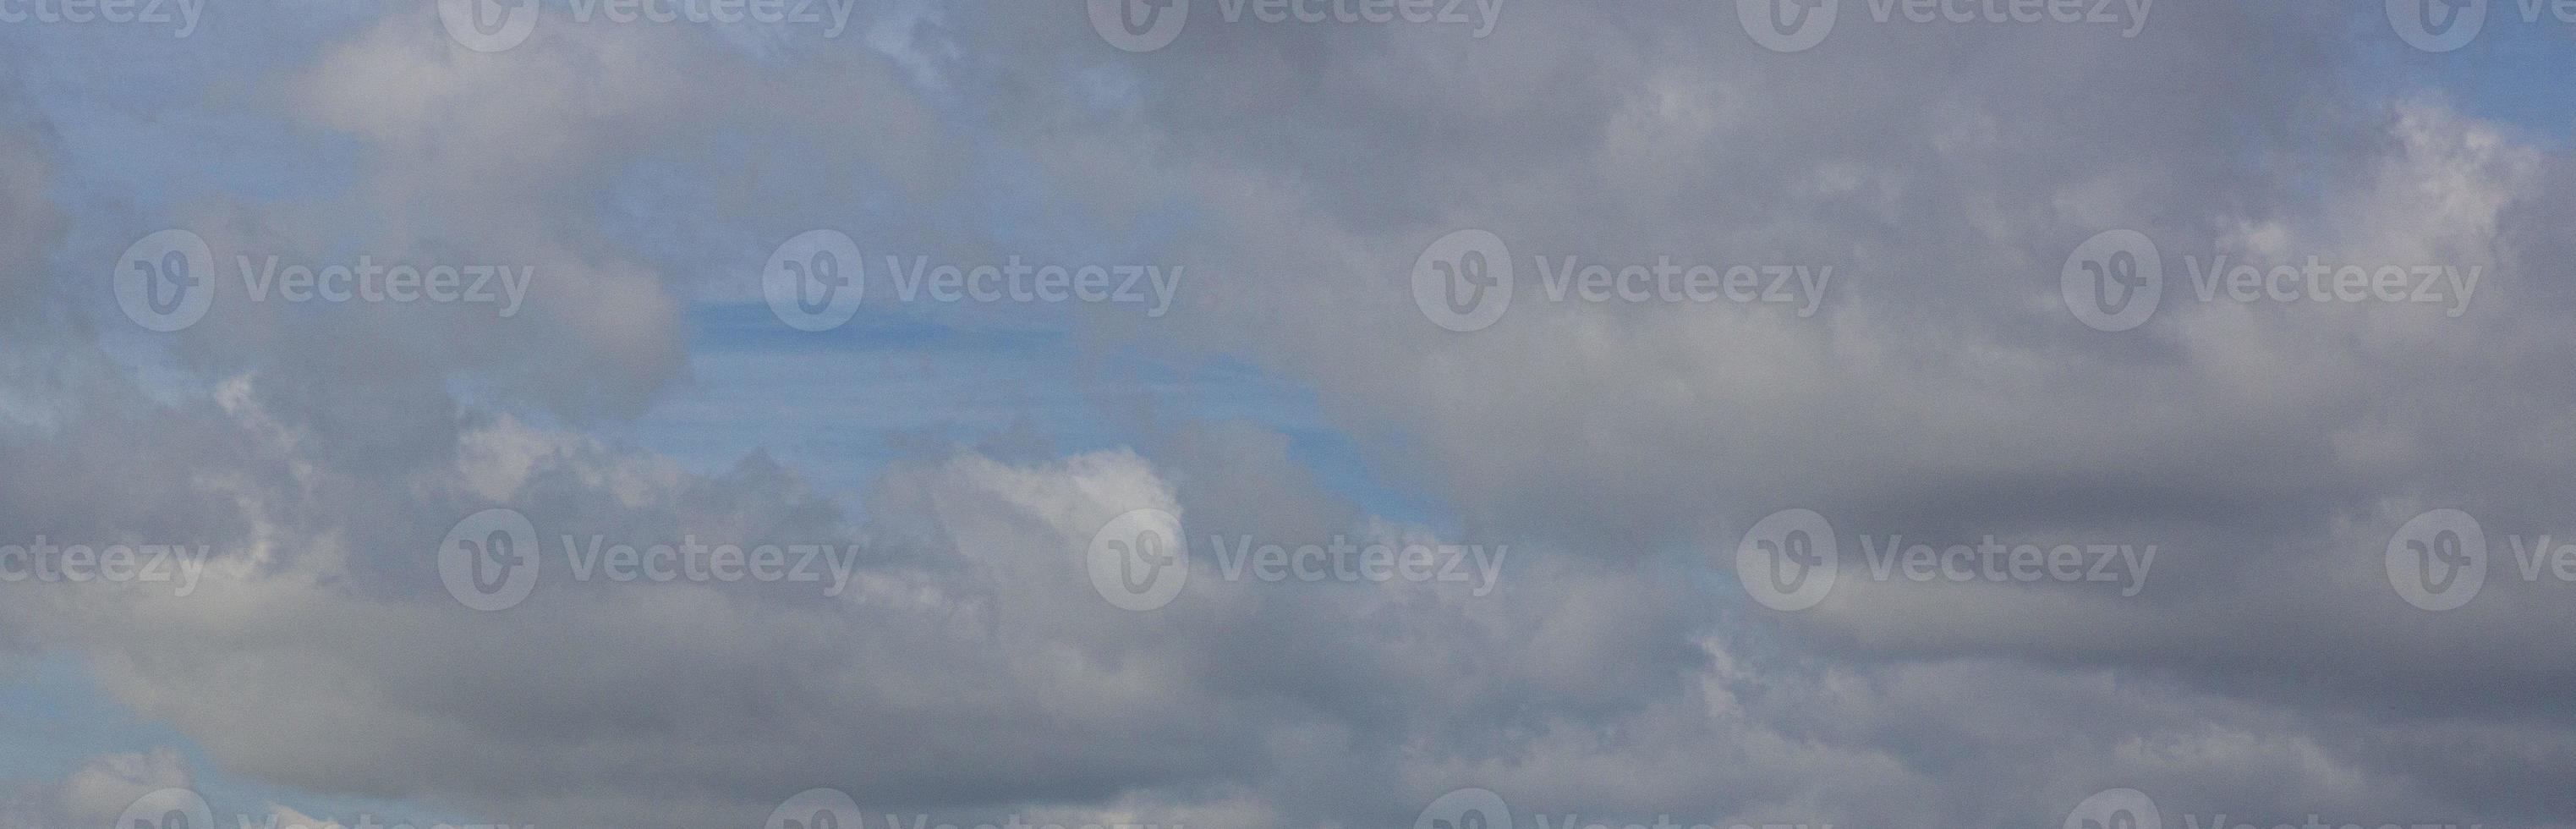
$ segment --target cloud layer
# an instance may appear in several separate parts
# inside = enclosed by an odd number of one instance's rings
[[[1878,22],[1852,3],[1826,43],[1792,54],[1758,47],[1728,4],[1508,4],[1485,37],[1459,26],[1231,21],[1203,2],[1167,48],[1114,49],[1076,4],[862,4],[843,36],[784,26],[580,22],[551,5],[528,43],[482,54],[448,37],[435,3],[406,3],[267,35],[220,19],[147,61],[173,70],[272,45],[271,65],[168,80],[150,94],[174,108],[143,135],[210,124],[201,175],[143,188],[103,174],[147,143],[90,143],[98,114],[71,98],[138,94],[112,76],[54,89],[89,42],[158,44],[167,33],[28,28],[0,35],[50,71],[0,81],[0,469],[0,544],[181,545],[208,551],[198,583],[0,584],[0,659],[76,661],[115,707],[168,729],[210,769],[159,745],[119,745],[0,800],[0,826],[95,827],[146,790],[220,776],[324,802],[364,798],[474,822],[555,827],[755,825],[798,791],[838,788],[866,812],[979,822],[1405,827],[1454,789],[1490,789],[1527,822],[2054,826],[2097,791],[2147,791],[2164,819],[2576,826],[2576,725],[2558,690],[2576,679],[2568,583],[2519,577],[2510,544],[2576,531],[2567,511],[2570,164],[2562,148],[2403,75],[2417,61],[2374,9],[2159,4],[2143,28]],[[923,448],[847,493],[816,488],[832,460],[757,453],[712,472],[604,434],[689,388],[699,308],[762,302],[762,255],[814,227],[842,229],[871,254],[1185,265],[1177,305],[1156,319],[1120,307],[962,304],[899,311],[939,330],[1057,333],[1087,367],[1244,365],[1310,393],[1328,426],[1430,519],[1335,489],[1300,435],[1244,417],[1111,411],[1143,437],[1122,448],[1053,449],[1055,422]],[[322,264],[378,259],[533,267],[525,308],[267,301],[234,278],[242,257]],[[1869,577],[1861,540],[2155,546],[2134,595],[2092,583],[1945,583]],[[1496,584],[1247,578],[1215,554],[1232,543],[1322,546],[1334,542],[1505,547]],[[2457,303],[2202,300],[2193,277],[2221,259],[2263,267],[2321,262],[2476,269]],[[685,539],[846,549],[845,571],[810,582],[622,582],[568,570],[589,539],[644,548]],[[1566,262],[1831,268],[1789,304],[1556,299],[1544,277]],[[214,250],[213,310],[170,335],[130,325],[102,273],[128,243],[162,227],[191,228]],[[2478,516],[2495,559],[2477,602],[2432,614],[2391,589],[2384,552],[2407,519],[2441,506]],[[1842,582],[1811,610],[1766,609],[1737,584],[1736,548],[1758,519],[1812,508],[1841,536]],[[2162,307],[2135,331],[2098,332],[2061,302],[2061,271],[2083,241],[2113,228],[2144,233],[2166,263]],[[516,607],[476,613],[440,583],[440,543],[465,517],[496,506],[529,519],[546,572]],[[1426,245],[1464,228],[1503,240],[1518,284],[1499,322],[1462,333],[1425,319],[1412,284]],[[1186,589],[1150,613],[1108,603],[1087,575],[1102,527],[1138,508],[1175,515],[1191,554]],[[240,811],[345,820],[293,802]],[[311,165],[281,180],[255,161],[280,155]]]

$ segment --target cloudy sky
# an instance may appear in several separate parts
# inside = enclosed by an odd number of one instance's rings
[[[1975,827],[2576,826],[2576,156],[2576,5],[2538,0],[990,0],[0,0],[0,829],[911,827]]]

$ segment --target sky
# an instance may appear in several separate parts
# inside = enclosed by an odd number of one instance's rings
[[[0,829],[1306,827],[1345,829],[2576,826],[2576,349],[2565,324],[2576,307],[2576,6],[2531,0],[2043,0],[509,0],[0,0]]]

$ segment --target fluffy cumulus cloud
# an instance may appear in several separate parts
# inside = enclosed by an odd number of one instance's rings
[[[0,74],[0,526],[7,540],[175,551],[170,577],[0,584],[0,665],[74,664],[105,705],[155,730],[40,775],[0,774],[0,828],[98,827],[156,788],[201,787],[220,821],[353,825],[363,802],[456,822],[561,827],[758,826],[800,791],[836,789],[877,822],[1402,827],[1461,788],[1500,795],[1518,826],[1605,823],[2057,826],[2096,792],[2146,791],[2165,822],[2576,825],[2571,588],[2512,555],[2570,522],[2567,215],[2576,172],[2557,143],[2400,71],[2419,62],[2373,8],[2157,3],[2146,26],[1878,21],[1859,3],[1815,49],[1777,53],[1745,37],[1735,3],[1506,3],[1492,26],[1237,20],[1202,2],[1166,48],[1116,49],[1076,3],[862,3],[837,37],[797,25],[622,22],[551,4],[524,45],[468,50],[423,1],[272,31],[222,20],[155,53],[157,120],[103,115],[82,96],[141,95],[115,73]],[[1310,394],[1321,426],[1113,411],[1136,439],[1071,449],[1009,433],[920,446],[836,492],[831,459],[759,450],[709,469],[618,429],[693,387],[709,309],[760,307],[762,255],[815,226],[848,231],[864,250],[957,260],[1153,261],[1187,268],[1167,316],[1107,305],[917,308],[927,329],[1063,332],[1078,365],[1243,366]],[[353,262],[495,264],[532,274],[512,307],[257,299],[240,265]],[[130,326],[99,263],[159,227],[192,228],[216,254],[213,310],[177,333]],[[2411,607],[2386,570],[2392,533],[2445,506],[2481,520],[2493,562],[2478,600],[2453,612]],[[1810,508],[1836,530],[1840,581],[1811,608],[1768,608],[1738,583],[1737,546],[1766,514]],[[2163,262],[2162,304],[2134,330],[2097,331],[2060,296],[2070,254],[2112,229],[2142,234]],[[1487,230],[1508,247],[1512,303],[1489,327],[1450,331],[1415,303],[1417,259],[1456,230]],[[536,582],[503,610],[469,609],[449,581],[442,541],[497,506],[533,529]],[[1588,301],[1561,273],[1663,263],[1753,268],[1767,301]],[[1097,558],[1105,532],[1139,510],[1177,531],[1186,586],[1148,611],[1120,608]],[[1888,547],[2073,546],[2109,580],[1914,578]],[[664,577],[620,566],[616,548],[783,547],[781,578]],[[2270,297],[2272,272],[2399,265],[2431,303]],[[213,153],[199,177],[141,184],[116,172],[155,143],[101,140],[101,117],[128,137],[191,129]],[[1340,547],[1430,551],[1423,577],[1336,578],[1294,557]],[[0,68],[75,61],[91,30],[24,28]],[[1399,498],[1353,494],[1311,450],[1344,438]],[[2255,267],[2254,297],[2232,298],[2234,266]]]

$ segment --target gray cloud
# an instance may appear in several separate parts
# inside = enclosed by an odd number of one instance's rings
[[[118,703],[185,736],[228,774],[322,795],[414,800],[499,821],[561,826],[751,824],[795,791],[832,785],[868,807],[966,823],[1004,812],[1278,826],[1403,826],[1444,791],[1483,786],[1525,811],[1615,821],[2051,826],[2092,792],[2134,786],[2177,815],[2545,826],[2569,822],[2568,649],[2544,636],[2569,620],[2550,584],[2495,583],[2474,607],[2440,616],[2405,606],[2379,571],[2389,533],[2424,508],[2464,506],[2505,534],[2564,522],[2562,352],[2565,155],[2435,96],[2363,97],[2388,41],[2341,10],[2165,5],[2138,38],[2073,28],[1848,23],[1817,51],[1772,54],[1740,35],[1728,4],[1512,5],[1490,39],[1429,27],[1198,23],[1162,52],[1112,50],[1071,7],[911,3],[867,10],[868,44],[745,43],[685,27],[557,27],[500,56],[452,49],[419,3],[324,43],[247,98],[355,146],[354,182],[312,200],[200,199],[174,208],[220,250],[494,259],[538,268],[523,318],[360,306],[319,314],[234,300],[163,346],[195,385],[176,394],[135,377],[80,319],[103,241],[152,228],[63,228],[41,143],[0,139],[0,295],[57,311],[10,328],[63,368],[11,365],[0,464],[0,519],[62,538],[191,540],[223,551],[200,593],[178,598],[141,586],[38,590],[0,610],[10,640],[80,656]],[[939,452],[883,472],[854,503],[811,490],[800,461],[755,456],[718,475],[582,434],[584,424],[641,412],[687,374],[689,301],[743,297],[763,249],[810,226],[845,226],[874,246],[967,256],[1022,247],[1167,257],[1199,275],[1166,320],[1070,313],[1083,342],[1180,360],[1242,359],[1311,387],[1335,427],[1394,438],[1371,462],[1456,513],[1456,529],[1413,528],[1330,494],[1278,433],[1240,423],[1181,423],[1138,452]],[[2144,592],[1853,582],[1815,610],[1782,616],[1742,600],[1729,553],[1755,518],[1790,505],[1821,510],[1853,537],[2136,539],[2163,552]],[[460,517],[498,503],[525,511],[542,537],[799,539],[860,549],[853,589],[544,582],[521,608],[470,613],[437,586],[434,547]],[[1339,534],[1510,544],[1502,588],[1228,583],[1204,560],[1175,604],[1143,615],[1113,609],[1083,581],[1083,549],[1112,516],[1145,505],[1175,511],[1192,532],[1317,541]],[[1531,272],[1501,324],[1472,334],[1437,329],[1412,306],[1407,274],[1428,241],[1465,226],[1497,231],[1517,256],[1833,265],[1837,276],[1812,319],[1758,306],[1589,306],[1541,301]],[[2248,306],[2188,301],[2182,256],[2480,264],[2489,280],[2463,319],[2415,306]],[[2056,273],[2078,242],[2114,226],[2146,231],[2168,258],[2167,306],[2140,331],[2093,332],[2058,305]]]

